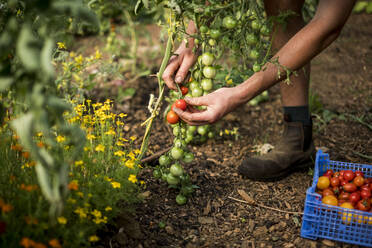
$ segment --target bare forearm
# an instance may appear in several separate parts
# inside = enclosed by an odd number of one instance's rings
[[[313,20],[295,35],[274,55],[274,59],[277,58],[279,63],[284,66],[293,71],[298,70],[311,61],[311,59],[317,55],[336,39],[341,29],[350,13],[354,1],[350,1],[348,5],[341,10],[337,9],[333,12],[331,17],[326,16],[330,8],[335,8],[334,4],[337,4],[331,0],[322,1],[326,2],[317,13]],[[266,89],[281,81],[286,77],[285,70],[281,69],[279,78],[278,75],[278,66],[271,63],[265,65],[265,69],[255,74],[242,84],[235,88],[238,104],[246,102],[254,97]]]

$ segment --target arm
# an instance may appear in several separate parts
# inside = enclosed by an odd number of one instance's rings
[[[311,22],[304,27],[287,42],[273,57],[278,59],[280,64],[294,71],[300,69],[327,47],[336,39],[350,14],[356,0],[320,0],[316,14]],[[194,109],[191,111],[182,111],[176,110],[177,114],[188,123],[194,125],[202,125],[208,123],[213,123],[238,106],[248,101],[266,89],[281,81],[286,74],[282,70],[281,75],[278,79],[278,70],[277,66],[271,63],[266,63],[266,70],[264,70],[256,73],[240,85],[233,88],[222,88],[206,96],[197,98],[185,99],[191,105],[203,105],[207,106],[207,110],[200,112]]]

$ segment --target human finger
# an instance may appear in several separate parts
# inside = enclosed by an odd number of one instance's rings
[[[194,63],[194,61],[192,57],[190,56],[185,56],[182,61],[178,70],[175,77],[175,82],[179,84],[182,83],[189,72],[189,70],[192,66]]]
[[[179,67],[180,61],[178,57],[173,57],[170,62],[167,66],[163,73],[162,78],[166,84],[170,89],[176,90],[177,88],[174,82],[173,77],[176,71]]]

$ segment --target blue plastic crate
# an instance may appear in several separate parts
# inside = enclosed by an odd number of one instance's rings
[[[321,203],[321,195],[315,192],[318,179],[327,169],[331,169],[335,171],[346,170],[358,170],[363,172],[366,177],[372,177],[372,165],[352,163],[333,161],[329,160],[329,155],[318,150],[316,157],[313,181],[312,186],[307,190],[301,232],[302,237],[311,239],[324,238],[358,245],[372,247],[372,213],[363,211],[326,205]]]

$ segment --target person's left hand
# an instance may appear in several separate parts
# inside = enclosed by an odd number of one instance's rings
[[[190,125],[194,125],[194,126],[214,123],[220,119],[225,115],[233,110],[238,104],[236,101],[236,97],[234,97],[234,88],[221,88],[211,93],[201,97],[191,98],[186,97],[185,100],[188,105],[187,109],[184,111],[175,107],[174,110],[179,116],[183,120]],[[192,106],[206,106],[206,110],[198,110]]]

